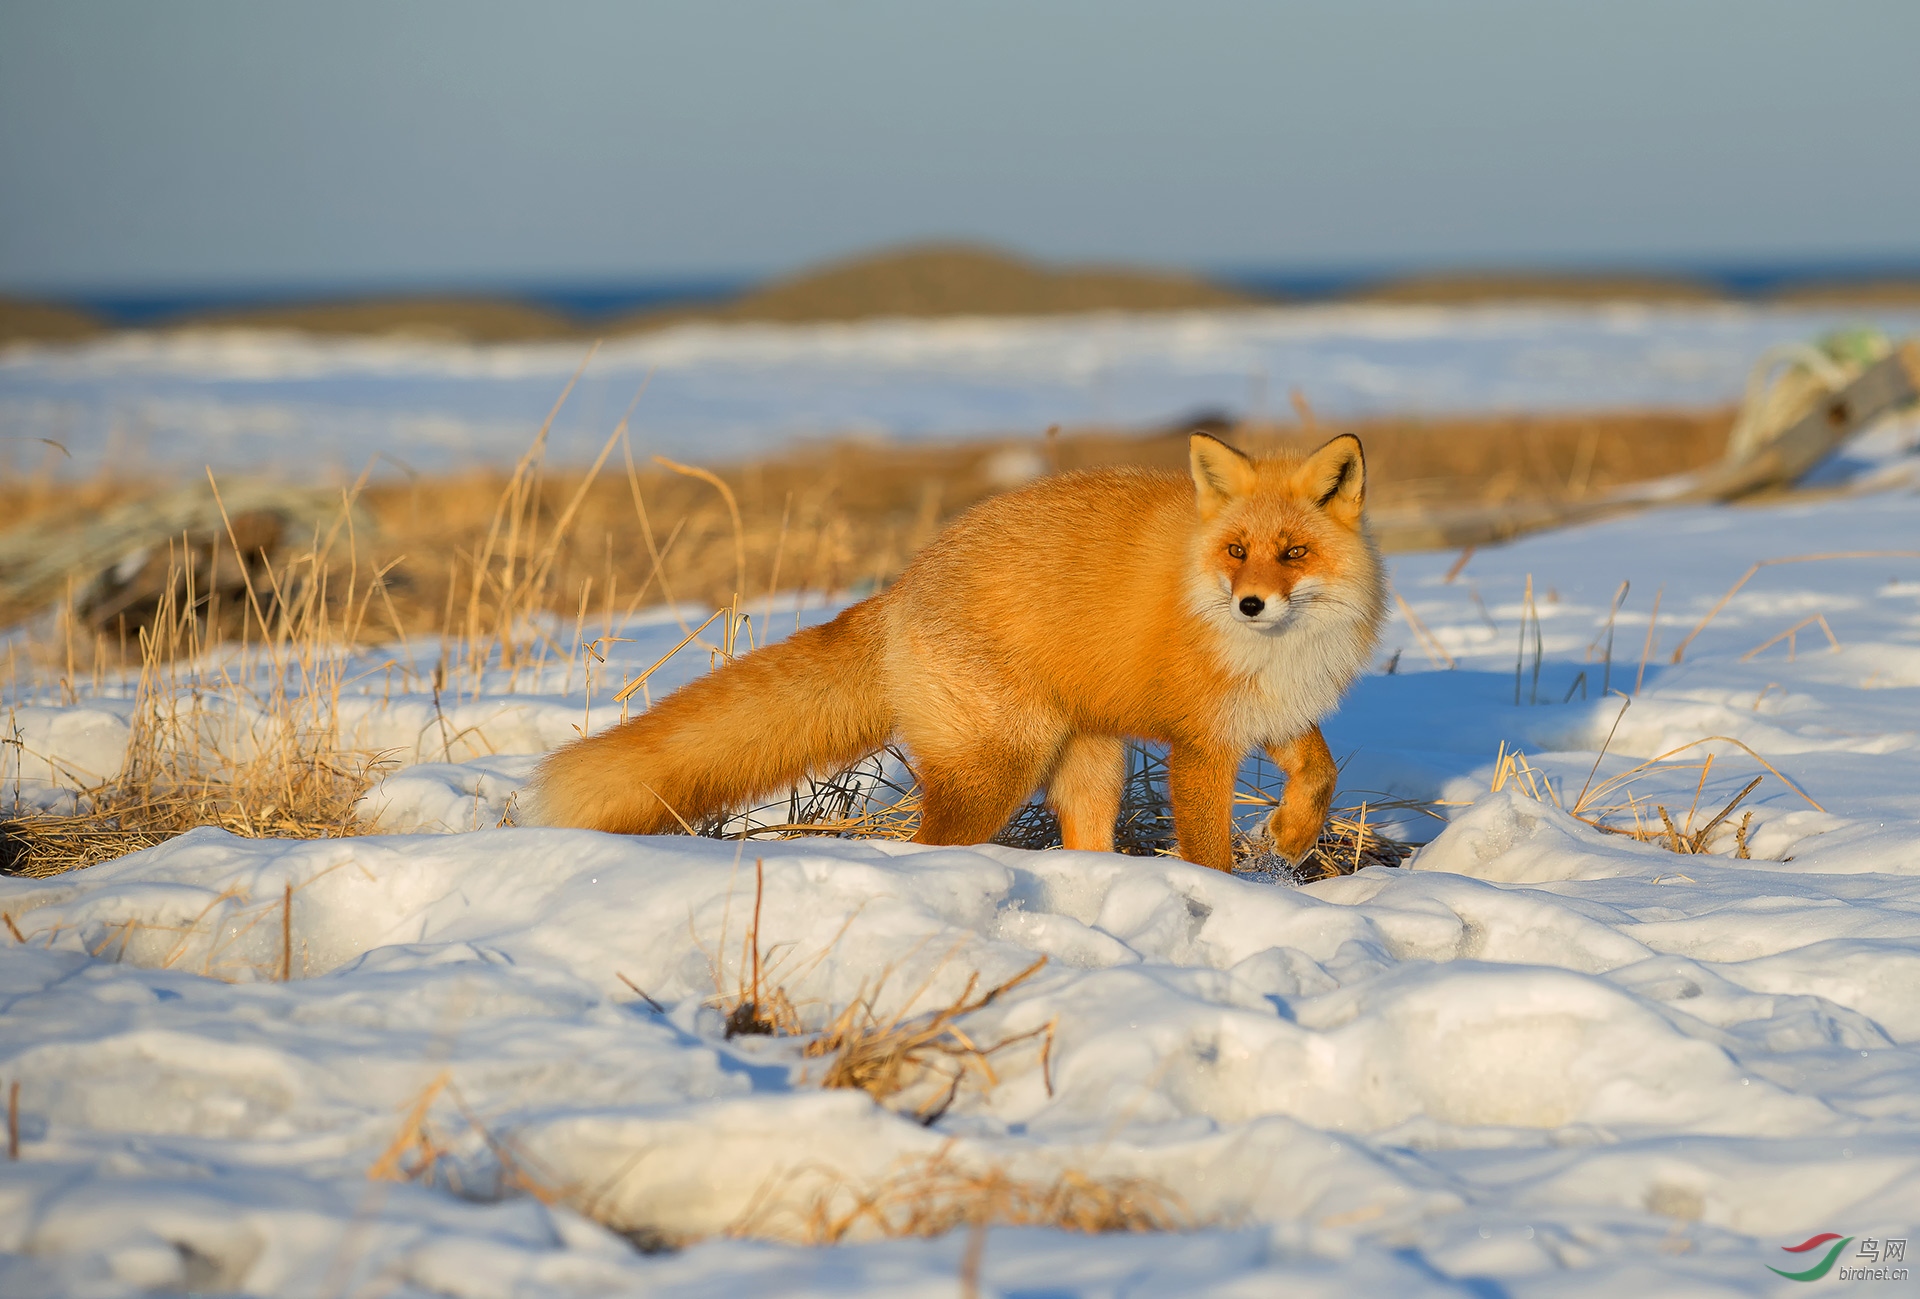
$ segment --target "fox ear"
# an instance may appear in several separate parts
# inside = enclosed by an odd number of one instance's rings
[[[1348,434],[1333,438],[1307,459],[1296,476],[1296,487],[1300,494],[1311,499],[1329,515],[1349,526],[1357,526],[1365,499],[1365,469],[1363,448],[1358,438]]]
[[[1211,517],[1232,500],[1251,492],[1256,484],[1253,461],[1243,453],[1208,434],[1195,432],[1190,437],[1190,469],[1196,490],[1196,502],[1202,517]]]

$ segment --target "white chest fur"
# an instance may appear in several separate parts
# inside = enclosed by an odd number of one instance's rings
[[[1208,627],[1219,664],[1235,682],[1235,687],[1221,702],[1216,722],[1222,742],[1244,753],[1258,745],[1290,741],[1335,709],[1342,694],[1367,665],[1375,643],[1374,622],[1365,609],[1331,601],[1307,598],[1277,627],[1256,627],[1237,617],[1218,591],[1195,589],[1193,605]]]
[[[1238,686],[1223,703],[1220,720],[1225,739],[1242,752],[1262,744],[1285,742],[1298,735],[1333,710],[1360,667],[1334,638],[1305,626],[1290,633],[1263,635],[1242,630],[1230,640],[1245,641],[1257,637],[1264,645],[1226,645],[1228,661],[1236,661]]]

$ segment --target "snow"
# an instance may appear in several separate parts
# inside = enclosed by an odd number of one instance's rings
[[[539,752],[620,715],[611,694],[680,640],[690,608],[633,620],[603,667],[549,662],[435,698],[400,666],[438,647],[383,647],[349,663],[341,716],[352,742],[389,751],[394,766],[362,807],[379,834],[322,841],[247,840],[207,828],[79,874],[0,882],[0,908],[26,941],[0,946],[0,1084],[19,1081],[20,1161],[0,1165],[0,1294],[123,1295],[163,1289],[298,1295],[953,1294],[969,1248],[979,1247],[985,1294],[1768,1295],[1793,1288],[1766,1268],[1801,1262],[1781,1249],[1820,1232],[1904,1240],[1920,1234],[1920,552],[1910,421],[1883,428],[1823,471],[1829,493],[1748,507],[1666,509],[1480,551],[1396,557],[1394,585],[1456,666],[1430,661],[1403,618],[1327,730],[1347,800],[1439,799],[1442,821],[1388,809],[1382,823],[1429,843],[1407,864],[1295,888],[1160,859],[814,839],[756,843],[498,827]],[[966,1022],[982,1042],[1037,1033],[993,1056],[997,1085],[968,1084],[932,1127],[820,1081],[798,1038],[726,1037],[715,995],[740,987],[759,863],[766,967],[812,1028],[860,997],[926,1010],[1048,958],[1039,972]],[[814,1248],[793,1243],[815,1201],[930,1167],[1146,1180],[1176,1197],[1190,1231],[1092,1237],[1033,1227]],[[52,806],[82,774],[112,771],[134,715],[127,682],[72,704],[30,693],[10,701],[4,789]],[[1763,781],[1698,857],[1596,830],[1567,809],[1619,804],[1605,821],[1707,819],[1756,775]],[[432,1185],[370,1180],[421,1101],[440,1163]],[[654,674],[655,696],[710,666],[697,644]],[[1862,553],[1762,567],[1673,660],[1674,651],[1757,560]],[[755,621],[782,630],[832,614],[779,601]],[[1537,680],[1523,619],[1530,580],[1543,650]],[[1819,613],[1841,648],[1810,625],[1789,645],[1758,646]],[[1750,809],[1749,859],[1736,858],[1733,826]],[[1606,663],[1608,610],[1627,581]]]
[[[1612,843],[1510,793],[1484,800],[1427,851],[1439,868],[1361,875],[1294,892],[1173,863],[1076,854],[814,842],[764,845],[767,945],[807,955],[789,992],[812,1004],[841,1005],[889,967],[902,988],[931,977],[936,1004],[972,969],[998,980],[1042,952],[1055,958],[1027,993],[980,1027],[994,1037],[1059,1019],[1052,1098],[1031,1064],[930,1133],[852,1094],[798,1084],[796,1052],[770,1040],[724,1041],[705,996],[734,977],[745,899],[734,845],[523,830],[262,845],[207,829],[76,877],[8,885],[4,903],[29,937],[5,961],[10,1076],[23,1077],[25,1162],[13,1167],[9,1247],[75,1284],[91,1273],[156,1286],[202,1262],[231,1287],[278,1294],[351,1267],[454,1294],[569,1292],[648,1284],[656,1266],[566,1212],[521,1199],[483,1205],[365,1181],[412,1099],[446,1070],[465,1105],[562,1185],[599,1187],[598,1215],[630,1230],[705,1237],[735,1224],[782,1169],[866,1181],[953,1138],[976,1156],[1149,1176],[1174,1190],[1197,1218],[1261,1224],[1249,1264],[1286,1277],[1338,1262],[1357,1279],[1410,1249],[1435,1269],[1552,1286],[1565,1268],[1613,1274],[1676,1229],[1700,1255],[1670,1265],[1737,1283],[1754,1242],[1827,1222],[1898,1235],[1920,1189],[1914,993],[1920,990],[1920,878],[1813,875],[1791,886],[1718,862],[1687,890],[1646,883],[1674,858]],[[1591,887],[1505,888],[1443,868],[1523,833],[1550,837]],[[699,1247],[714,1292],[746,1282],[762,1248]],[[285,886],[293,885],[298,978],[273,983]],[[1032,1232],[1022,1247],[1077,1267],[1089,1244]],[[453,1137],[474,1192],[489,1189],[485,1147]],[[1809,945],[1808,915],[1846,911]],[[656,1015],[627,990],[623,974],[669,1009]],[[524,1279],[497,1290],[496,1260]]]
[[[858,435],[913,439],[1030,434],[1050,424],[1142,426],[1184,418],[1202,409],[1290,419],[1289,393],[1298,387],[1325,416],[1727,404],[1739,399],[1750,365],[1766,348],[1865,320],[1896,336],[1920,331],[1920,313],[1888,310],[1822,311],[1731,305],[1653,307],[1621,303],[1605,307],[1322,306],[1130,316],[870,322],[835,325],[691,325],[605,343],[556,421],[552,444],[561,459],[588,462],[644,382],[632,429],[647,450],[684,459],[731,460],[769,453],[801,439]],[[586,344],[465,345],[408,338],[326,339],[262,332],[125,334],[75,345],[16,345],[0,350],[0,422],[33,454],[32,438],[55,439],[72,454],[60,467],[85,474],[105,464],[218,469],[330,467],[354,475],[378,452],[420,471],[513,459],[586,356]]]

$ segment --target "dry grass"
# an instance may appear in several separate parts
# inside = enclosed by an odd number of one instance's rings
[[[664,466],[622,459],[590,484],[580,472],[544,472],[535,490],[540,515],[553,520],[582,488],[567,546],[554,557],[545,608],[570,619],[588,582],[587,622],[604,631],[626,608],[677,600],[725,606],[739,593],[759,625],[767,621],[751,594],[775,589],[818,597],[885,584],[950,519],[981,499],[1039,473],[1126,464],[1185,471],[1187,448],[1184,426],[1161,434],[1085,433],[950,446],[895,446],[838,442],[716,472],[733,505],[711,483]],[[1730,412],[1639,414],[1433,421],[1383,420],[1348,424],[1368,445],[1371,506],[1379,510],[1584,496],[1627,482],[1693,469],[1715,461],[1724,447]],[[461,478],[372,485],[365,498],[382,531],[382,553],[410,556],[395,572],[395,597],[410,630],[436,631],[447,561],[421,562],[482,533],[505,484],[498,474],[477,474]],[[1327,430],[1274,425],[1233,429],[1229,436],[1250,450],[1302,449],[1323,439]]]
[[[1097,1176],[1071,1169],[1048,1176],[1020,1176],[999,1165],[970,1165],[957,1158],[950,1147],[929,1157],[911,1160],[871,1184],[859,1185],[813,1168],[773,1181],[728,1234],[737,1237],[767,1238],[824,1246],[862,1237],[933,1237],[964,1227],[1042,1226],[1087,1233],[1185,1230],[1197,1225],[1177,1195],[1147,1178]]]
[[[375,1182],[407,1182],[440,1187],[466,1199],[502,1199],[516,1195],[529,1195],[545,1204],[567,1204],[591,1215],[592,1200],[582,1187],[568,1184],[479,1117],[453,1082],[451,1071],[444,1069],[403,1107],[401,1122],[392,1140],[367,1170],[368,1179]],[[462,1161],[454,1156],[463,1135],[471,1133],[493,1159],[493,1167],[470,1185],[462,1175]],[[434,1111],[451,1105],[453,1117],[433,1122]]]
[[[78,791],[75,811],[65,814],[21,813],[0,824],[0,874],[45,878],[150,847],[199,826],[215,826],[241,836],[313,839],[363,833],[353,806],[375,779],[382,764],[379,755],[342,750],[337,742],[337,728],[302,716],[307,699],[262,692],[271,703],[247,716],[208,706],[217,701],[154,694],[142,698],[124,766],[116,776]],[[232,697],[255,694],[243,686]]]
[[[856,1181],[833,1169],[809,1165],[772,1174],[723,1235],[826,1247],[856,1239],[940,1236],[962,1227],[1041,1226],[1086,1233],[1186,1230],[1198,1225],[1176,1194],[1148,1178],[1096,1175],[1072,1168],[1039,1175],[1021,1175],[998,1163],[964,1161],[951,1141],[934,1154],[902,1160],[891,1171],[869,1182]],[[596,1188],[565,1180],[521,1149],[513,1137],[496,1132],[473,1111],[444,1070],[404,1106],[394,1137],[366,1171],[369,1180],[439,1186],[466,1198],[499,1199],[528,1194],[544,1203],[565,1205],[628,1238],[646,1253],[682,1247],[694,1242],[619,1218],[606,1202],[607,1185]],[[486,1151],[494,1166],[479,1172],[454,1155],[470,1133]]]
[[[793,790],[785,801],[714,819],[697,829],[711,837],[748,839],[814,837],[910,839],[917,830],[920,794],[906,756],[892,747],[844,771]],[[1314,850],[1300,862],[1290,863],[1279,857],[1264,830],[1237,833],[1234,842],[1235,871],[1299,883],[1348,874],[1370,865],[1397,866],[1413,853],[1415,845],[1387,835],[1377,825],[1382,817],[1398,813],[1435,816],[1431,806],[1418,800],[1386,799],[1334,808]],[[1115,851],[1130,856],[1178,856],[1177,838],[1166,783],[1165,755],[1155,746],[1130,741],[1126,747],[1127,772],[1115,834]],[[1063,845],[1056,816],[1042,801],[1024,803],[993,840],[998,844],[1038,851]],[[1278,802],[1262,760],[1252,782],[1242,781],[1233,798],[1238,808],[1274,809]],[[905,781],[890,776],[896,770],[905,773]]]
[[[358,498],[379,526],[377,536],[360,538],[362,560],[382,569],[396,624],[409,635],[467,631],[477,576],[485,603],[497,611],[508,579],[520,584],[519,601],[571,622],[584,606],[584,626],[604,635],[628,609],[679,601],[726,605],[739,593],[758,630],[768,620],[758,595],[774,589],[816,599],[885,583],[951,518],[975,502],[1039,473],[1124,464],[1184,470],[1187,455],[1184,425],[1158,433],[1083,431],[1044,437],[926,446],[844,442],[804,447],[785,455],[712,471],[728,490],[649,459],[619,441],[597,472],[548,465],[544,439],[513,470],[372,480]],[[1370,505],[1377,510],[1583,497],[1628,482],[1702,467],[1722,454],[1731,411],[1355,421],[1339,427],[1359,433],[1369,449]],[[75,483],[60,478],[58,454],[0,482],[0,512],[20,526],[57,527],[148,490],[150,484],[109,478]],[[1235,427],[1227,435],[1252,450],[1297,449],[1323,440],[1328,428],[1270,424]],[[377,608],[368,635],[391,635],[385,608]],[[545,560],[545,571],[531,587],[525,564]],[[37,611],[0,608],[0,623]]]
[[[1826,809],[1770,762],[1738,739],[1719,735],[1703,737],[1636,764],[1625,771],[1596,783],[1593,778],[1612,742],[1611,730],[1584,785],[1569,805],[1547,775],[1532,765],[1523,752],[1501,744],[1490,789],[1497,793],[1511,784],[1537,801],[1548,802],[1596,830],[1659,846],[1680,855],[1710,855],[1723,832],[1731,834],[1733,857],[1751,859],[1750,837],[1753,812],[1748,810],[1738,823],[1731,820],[1735,811],[1764,782],[1765,774],[1753,778],[1716,811],[1702,812],[1701,797],[1718,756],[1710,753],[1701,760],[1676,760],[1686,751],[1710,743],[1723,743],[1739,748],[1817,812]],[[1637,796],[1632,786],[1648,778],[1698,771],[1692,802],[1679,817],[1664,804]],[[1628,698],[1614,722],[1615,731],[1631,702]]]
[[[980,992],[978,971],[971,975],[962,992],[946,1006],[920,1015],[910,1014],[925,985],[889,1016],[876,1008],[886,975],[833,1018],[804,1048],[805,1057],[826,1061],[820,1080],[821,1087],[856,1089],[909,1115],[929,1127],[948,1111],[969,1079],[984,1093],[999,1083],[992,1057],[1020,1043],[1039,1041],[1039,1065],[1047,1092],[1052,1095],[1050,1064],[1056,1024],[1052,1022],[1025,1033],[1008,1035],[986,1045],[960,1023],[1037,973],[1047,962],[1042,956],[1015,976]],[[917,1104],[904,1099],[911,1093],[921,1096]]]
[[[1674,665],[1682,662],[1687,648],[1726,607],[1737,593],[1764,568],[1793,564],[1863,559],[1920,558],[1920,550],[1885,550],[1809,553],[1755,561],[1741,577],[1736,580],[1675,648],[1671,660]],[[1837,640],[1823,618],[1817,618],[1834,648],[1839,648]],[[1815,619],[1811,618],[1782,633],[1783,637],[1792,635]],[[1750,651],[1742,662],[1774,643],[1770,640]]]
[[[841,1010],[827,1014],[815,1029],[785,988],[780,967],[791,964],[791,952],[774,964],[762,950],[761,927],[764,898],[764,861],[756,858],[754,900],[732,986],[727,988],[720,960],[709,957],[717,993],[710,1003],[722,1012],[725,1037],[768,1036],[803,1038],[802,1058],[823,1063],[818,1079],[820,1087],[855,1089],[929,1127],[946,1113],[969,1080],[984,1094],[1000,1082],[991,1058],[1020,1043],[1036,1042],[1043,1083],[1052,1095],[1050,1064],[1054,1027],[1052,1023],[990,1042],[963,1023],[1036,974],[1047,964],[1044,956],[1010,978],[980,991],[979,971],[972,972],[962,990],[941,1007],[915,1012],[946,964],[938,963],[925,979],[890,1012],[881,1010],[892,969],[884,971]],[[809,969],[831,952],[831,944],[809,961]],[[639,994],[658,1010],[651,996]]]
[[[346,667],[343,650],[359,640],[380,575],[370,583],[356,554],[335,563],[336,532],[265,572],[266,590],[247,581],[237,619],[224,619],[199,598],[192,553],[167,577],[152,616],[137,632],[138,665],[130,737],[120,770],[104,780],[70,771],[60,773],[77,790],[75,811],[65,815],[15,813],[0,829],[0,872],[42,878],[153,845],[196,826],[213,825],[247,837],[320,838],[360,833],[352,810],[383,764],[380,755],[343,748],[338,714]],[[66,668],[59,679],[60,696],[70,703],[86,692],[75,656],[75,621],[70,608],[61,613]],[[98,691],[105,670],[96,640],[93,688]],[[22,760],[35,756],[19,739]]]
[[[1413,853],[1414,846],[1386,835],[1369,821],[1397,812],[1432,815],[1431,807],[1418,801],[1389,799],[1334,808],[1314,849],[1301,861],[1289,863],[1278,855],[1264,829],[1235,833],[1234,872],[1275,878],[1290,883],[1304,883],[1351,873],[1370,865],[1397,866]],[[1178,856],[1172,808],[1167,794],[1165,756],[1154,747],[1130,741],[1127,747],[1128,770],[1116,832],[1115,850],[1127,856]],[[1062,843],[1056,818],[1042,802],[1025,804],[995,841],[1006,845],[1036,850],[1057,847]],[[1235,806],[1272,811],[1280,798],[1269,788],[1264,760],[1257,765],[1255,782],[1241,782],[1234,795]]]
[[[316,838],[360,833],[353,806],[375,780],[384,758],[343,745],[339,712],[351,650],[369,643],[402,638],[410,630],[395,606],[394,589],[404,556],[369,556],[353,526],[364,481],[342,492],[340,517],[301,550],[261,556],[257,581],[253,565],[239,565],[239,594],[219,584],[218,573],[195,567],[202,547],[172,547],[152,605],[118,643],[81,622],[69,597],[48,636],[7,647],[13,698],[53,684],[60,703],[99,693],[130,659],[137,665],[132,730],[121,769],[105,780],[65,770],[63,781],[79,790],[73,814],[32,814],[16,805],[0,828],[0,872],[44,877],[138,850],[204,824],[252,837]],[[571,658],[542,627],[557,557],[565,546],[583,489],[551,516],[542,512],[541,472],[549,419],[505,482],[471,548],[456,548],[443,595],[441,656],[430,665],[392,661],[410,689],[478,693],[486,673],[505,671],[508,692],[554,655]],[[247,553],[226,518],[227,554]],[[601,465],[625,434],[624,420],[605,444]],[[16,736],[22,763],[33,755]]]
[[[796,787],[783,802],[752,808],[739,815],[717,818],[700,829],[713,837],[751,839],[814,836],[910,840],[918,827],[920,794],[904,752],[892,745],[835,775],[809,781],[805,787]],[[904,784],[894,773],[905,773]]]
[[[724,1035],[729,1039],[741,1036],[790,1036],[805,1033],[800,1013],[764,961],[760,938],[764,892],[764,859],[756,859],[754,904],[751,918],[744,934],[735,987],[729,991],[723,988],[722,961],[716,957],[709,960],[717,991],[713,1003],[724,1010]],[[724,921],[720,942],[723,949],[727,942]]]
[[[1300,862],[1289,863],[1274,852],[1272,841],[1264,832],[1235,836],[1235,872],[1272,877],[1279,883],[1302,884],[1349,875],[1371,866],[1398,867],[1413,854],[1418,845],[1386,835],[1369,819],[1394,811],[1436,817],[1431,805],[1420,800],[1387,799],[1376,802],[1365,802],[1333,810],[1314,847]]]

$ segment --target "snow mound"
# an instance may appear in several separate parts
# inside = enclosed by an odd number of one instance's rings
[[[1574,1196],[1569,1162],[1593,1161],[1580,1205],[1619,1207],[1650,1174],[1620,1152],[1674,1136],[1748,1152],[1800,1143],[1804,1166],[1824,1170],[1873,1108],[1870,1060],[1913,1032],[1900,995],[1920,970],[1830,938],[1810,957],[1783,933],[1778,956],[1721,966],[1664,957],[1624,913],[1512,883],[1568,843],[1609,869],[1550,872],[1560,881],[1616,881],[1624,869],[1540,807],[1502,793],[1466,813],[1447,834],[1499,884],[1451,873],[1378,869],[1297,892],[1168,860],[814,840],[758,845],[536,829],[276,843],[203,830],[78,875],[0,885],[0,904],[28,940],[7,961],[9,1075],[21,1078],[31,1167],[68,1169],[40,1187],[32,1253],[68,1281],[110,1274],[126,1285],[271,1284],[355,1219],[354,1195],[422,1093],[445,1076],[480,1127],[438,1111],[448,1164],[483,1201],[510,1189],[488,1141],[505,1141],[555,1186],[590,1187],[593,1216],[641,1239],[703,1238],[838,1188],[872,1186],[915,1161],[1152,1179],[1202,1222],[1326,1223],[1347,1252],[1445,1233],[1459,1216],[1508,1204],[1513,1176]],[[758,861],[766,968],[813,1025],[862,995],[889,1007],[946,1005],[974,972],[998,982],[1044,954],[1049,965],[969,1025],[994,1040],[1055,1025],[1050,1063],[1009,1052],[997,1087],[965,1089],[933,1132],[853,1091],[824,1091],[792,1038],[724,1038],[713,996],[740,981]],[[363,1250],[417,1269],[503,1249],[529,1278],[568,1256],[598,1285],[621,1266],[600,1228],[520,1199],[463,1207],[399,1187]],[[1832,1178],[1813,1176],[1800,1200],[1871,1217],[1920,1184],[1920,1143],[1877,1149],[1878,1181],[1841,1205]],[[1703,1220],[1734,1231],[1756,1213],[1754,1192],[1706,1161],[1685,1173]],[[180,1197],[159,1186],[235,1170]],[[1800,991],[1807,966],[1830,972],[1820,993]],[[247,1214],[212,1210],[246,1188]],[[1496,1175],[1471,1152],[1509,1151]],[[277,979],[289,934],[292,981]]]

